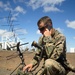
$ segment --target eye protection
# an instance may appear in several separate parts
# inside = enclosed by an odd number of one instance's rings
[[[45,31],[43,30],[47,27],[43,27],[38,29],[41,31]]]

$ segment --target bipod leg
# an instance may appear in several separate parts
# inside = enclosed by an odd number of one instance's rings
[[[12,71],[10,75],[12,75],[17,68],[22,64],[20,63],[13,71],[13,73]]]

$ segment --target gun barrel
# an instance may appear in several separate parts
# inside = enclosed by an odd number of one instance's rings
[[[20,44],[19,46],[25,45],[26,44],[30,44],[28,42],[26,43]],[[17,47],[17,45],[15,46],[9,47],[12,48]]]
[[[39,44],[34,41],[33,41],[31,45],[32,46],[36,47],[42,50],[43,50],[43,47],[39,45]]]

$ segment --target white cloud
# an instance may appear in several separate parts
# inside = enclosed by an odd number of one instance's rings
[[[30,6],[33,7],[31,8],[35,10],[36,9],[40,7],[41,5],[41,0],[40,1],[38,0],[31,0],[27,3],[29,7]]]
[[[37,34],[41,34],[39,30],[37,30],[36,34],[37,32]]]
[[[16,18],[19,14],[20,13],[16,13],[12,15],[11,20],[11,21],[16,20],[18,19]]]
[[[26,29],[18,29],[20,30],[16,30],[16,32],[24,34],[27,34],[28,33]]]
[[[56,6],[58,5],[62,5],[60,4],[66,0],[31,0],[27,3],[29,7],[30,6],[31,6],[33,10],[34,10],[40,7],[43,7],[44,11],[43,9],[44,12],[55,11],[62,11]]]
[[[3,3],[4,2],[0,1],[0,7],[3,7]]]
[[[74,38],[75,40],[75,37],[73,37]]]
[[[26,12],[21,6],[17,6],[15,9],[15,11],[21,13],[25,14]]]
[[[15,2],[13,3],[21,2],[19,3],[24,3],[26,1],[24,0],[13,0]]]
[[[71,21],[67,20],[65,22],[67,25],[67,27],[75,29],[75,21]]]
[[[2,8],[2,10],[9,11],[9,10],[13,12],[15,11],[21,13],[26,13],[26,11],[20,6],[15,7],[15,8],[14,10],[10,4],[10,2],[6,1],[8,2],[4,3],[1,1],[0,2],[0,8]]]
[[[0,29],[0,36],[1,36],[7,31],[5,30]]]
[[[57,30],[62,33],[63,33],[64,30],[60,28],[56,28],[56,30]]]
[[[57,7],[49,6],[45,6],[44,8],[44,12],[55,11],[60,11]]]
[[[2,36],[6,37],[4,36],[9,37],[13,36],[13,33],[11,32],[7,32],[9,31],[0,29],[0,34],[1,38]]]
[[[13,8],[12,7],[9,1],[8,1],[5,3],[4,4],[1,0],[0,3],[0,11],[11,11],[12,14],[10,15],[12,15],[11,20],[16,20],[16,16],[18,16],[21,12],[21,14],[25,14],[26,12],[26,11],[23,7],[19,6],[17,6]],[[20,0],[20,1],[21,1],[22,0]]]
[[[20,13],[25,14],[26,12],[27,11],[20,6],[18,6],[13,9],[12,10],[12,15],[11,20],[17,20],[17,18],[15,17],[19,16]]]
[[[0,37],[4,36],[5,37],[9,37],[9,38],[14,36],[14,32],[10,32],[6,30],[0,29]],[[19,29],[21,30],[17,30],[15,34],[18,35],[18,33],[25,34],[27,34],[27,31],[24,29]]]
[[[4,4],[1,0],[0,3],[0,8],[1,8],[6,11],[11,9],[8,7],[10,7],[10,3],[7,1],[8,2]]]

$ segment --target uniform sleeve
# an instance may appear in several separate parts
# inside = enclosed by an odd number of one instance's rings
[[[41,50],[37,48],[36,51],[36,52],[31,62],[34,67],[39,61],[40,59]],[[41,45],[42,45],[42,37],[40,37],[38,41],[38,44]]]
[[[50,58],[54,59],[55,60],[59,59],[59,58],[65,54],[66,44],[66,39],[63,35],[59,34],[56,38],[55,40],[55,44],[53,52]]]

